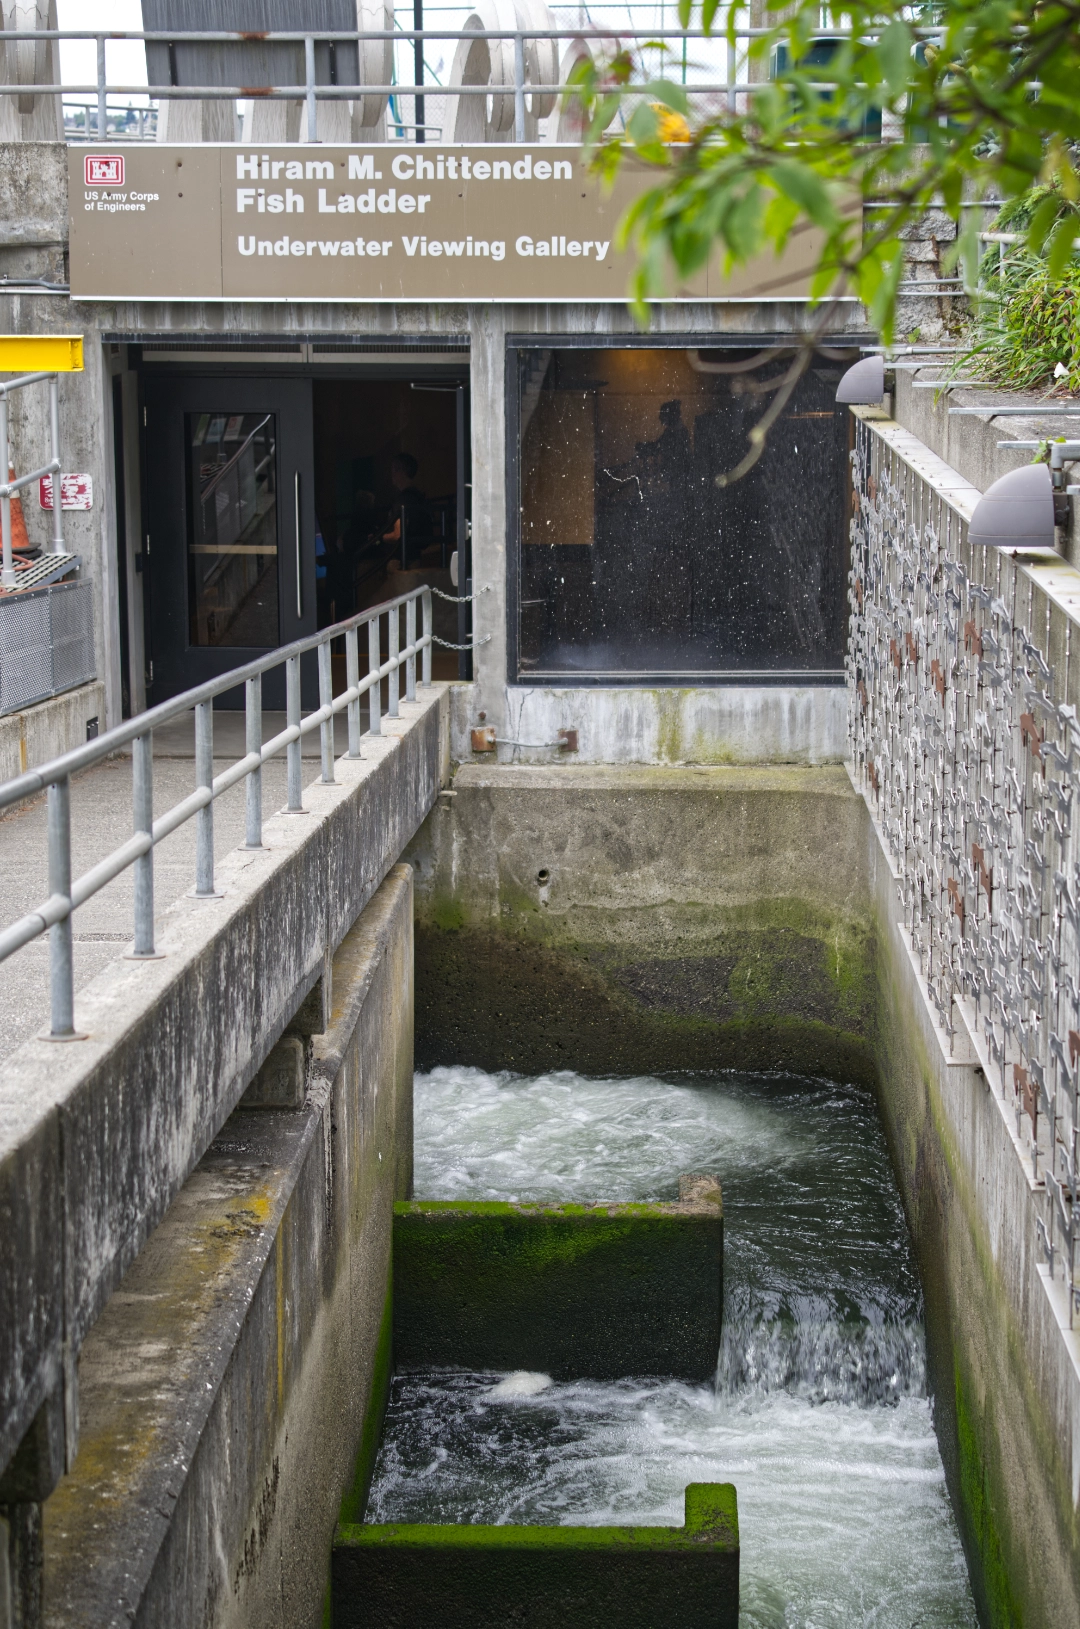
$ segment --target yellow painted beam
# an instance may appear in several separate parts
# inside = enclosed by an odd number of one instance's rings
[[[66,372],[83,371],[83,335],[0,335],[0,373]]]

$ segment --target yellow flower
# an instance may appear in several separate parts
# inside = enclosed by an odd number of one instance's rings
[[[653,110],[658,115],[658,139],[663,143],[689,143],[692,139],[690,128],[685,117],[658,103],[651,103]]]

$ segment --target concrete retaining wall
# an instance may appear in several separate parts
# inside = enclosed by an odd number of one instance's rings
[[[313,784],[304,794],[308,814],[267,819],[262,851],[234,850],[218,866],[219,901],[180,900],[165,912],[158,937],[161,961],[117,961],[76,997],[75,1024],[89,1038],[63,1045],[32,1039],[8,1060],[0,1077],[0,1214],[10,1217],[7,1245],[0,1258],[0,1469],[5,1467],[46,1398],[63,1394],[69,1455],[76,1435],[75,1360],[79,1347],[111,1293],[326,966],[327,958],[364,908],[432,804],[448,765],[445,687],[434,686],[373,738],[364,737],[362,759],[338,761],[336,785]]]
[[[417,868],[418,1063],[460,1062],[490,1068],[574,1068],[590,1073],[667,1071],[673,1068],[795,1067],[873,1080],[874,979],[860,808],[844,769],[646,769],[494,767],[463,766],[407,854]]]
[[[45,1506],[45,1615],[52,1629],[179,1625],[314,1629],[322,1623],[333,1531],[372,1390],[389,1283],[392,1203],[410,1191],[412,1130],[412,894],[409,867],[396,866],[335,954],[332,1026],[314,1042],[305,1106],[299,1110],[239,1109],[230,1117],[105,1309],[81,1350],[82,1432],[76,1464]]]
[[[86,742],[88,724],[96,719],[99,734],[105,731],[105,687],[101,681],[95,681],[0,719],[0,780],[5,781],[49,761]]]

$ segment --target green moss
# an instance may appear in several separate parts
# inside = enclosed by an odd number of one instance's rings
[[[721,1331],[723,1207],[708,1205],[517,1206],[494,1202],[398,1203],[394,1217],[394,1344],[399,1363],[408,1367],[442,1366],[540,1370],[562,1379],[662,1372],[702,1381],[714,1372]]]
[[[466,913],[462,902],[452,897],[441,895],[431,901],[430,908],[431,919],[436,927],[443,932],[455,932],[464,926],[466,921]]]
[[[381,1437],[383,1422],[388,1402],[393,1370],[393,1281],[392,1268],[388,1270],[387,1289],[375,1350],[370,1394],[351,1483],[343,1498],[338,1521],[344,1524],[355,1523],[363,1520]]]
[[[735,1488],[729,1485],[688,1488],[686,1527],[598,1527],[431,1524],[342,1525],[334,1549],[334,1617],[341,1629],[374,1623],[393,1629],[431,1622],[443,1629],[505,1629],[509,1623],[525,1629],[595,1629],[598,1624],[619,1624],[621,1629],[655,1629],[658,1623],[679,1624],[684,1629],[737,1629],[739,1606],[739,1539]]]
[[[584,1073],[626,1073],[780,1067],[870,1082],[877,1079],[873,1053],[875,974],[872,938],[857,924],[793,900],[770,902],[723,915],[700,907],[679,907],[680,933],[667,932],[654,949],[655,923],[606,924],[594,915],[582,923],[581,939],[559,938],[532,907],[533,924],[522,910],[481,927],[471,922],[452,933],[442,932],[428,916],[417,923],[416,1055],[420,1069],[453,1062],[526,1071],[572,1067]]]
[[[689,1484],[685,1490],[685,1532],[689,1536],[712,1543],[721,1543],[735,1549],[739,1548],[739,1531],[736,1488],[733,1484]]]
[[[982,1597],[985,1619],[990,1629],[1019,1629],[1025,1620],[1012,1589],[1004,1548],[998,1527],[994,1504],[994,1487],[1001,1482],[991,1471],[986,1459],[988,1421],[976,1422],[958,1362],[955,1366],[955,1402],[959,1460],[959,1476],[966,1524],[978,1555],[977,1593]]]

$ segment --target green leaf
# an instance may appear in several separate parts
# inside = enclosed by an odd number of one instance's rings
[[[1028,232],[1028,245],[1036,255],[1041,252],[1060,209],[1060,200],[1056,193],[1051,192],[1041,200],[1032,217]]]
[[[808,164],[787,158],[774,164],[768,172],[776,187],[798,205],[816,225],[829,229],[835,225],[837,214],[825,183]]]
[[[640,103],[627,123],[626,131],[629,138],[639,148],[658,144],[659,120],[656,110],[647,103]]]
[[[656,79],[647,86],[646,95],[685,117],[689,116],[689,104],[685,86],[666,79]]]
[[[1056,280],[1061,277],[1074,254],[1074,246],[1080,224],[1075,216],[1070,212],[1060,219],[1050,235],[1047,247],[1047,270],[1051,279]]]

